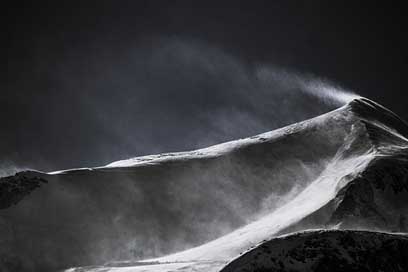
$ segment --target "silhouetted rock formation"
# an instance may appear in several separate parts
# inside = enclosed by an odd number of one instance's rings
[[[265,242],[234,260],[224,268],[220,272],[260,272],[291,271],[293,272],[314,271],[318,272],[323,271],[340,272],[349,271],[367,271],[365,272],[384,271],[400,272],[408,271],[408,237],[405,235],[394,235],[376,232],[358,231],[309,231],[311,232],[297,233],[273,239],[267,242]]]

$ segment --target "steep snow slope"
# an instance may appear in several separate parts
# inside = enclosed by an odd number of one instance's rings
[[[229,263],[221,272],[286,271],[291,271],[295,272],[308,271],[385,271],[402,272],[408,270],[408,236],[375,232],[359,231],[309,231],[311,232],[296,233],[291,235],[275,238],[267,242],[265,242]]]
[[[319,226],[334,227],[347,227],[347,222],[353,223],[350,227],[366,229],[373,228],[374,225],[382,224],[382,230],[404,230],[406,222],[398,221],[398,226],[394,223],[396,214],[405,216],[408,206],[406,192],[402,192],[408,185],[405,181],[408,177],[403,170],[397,172],[392,169],[383,169],[379,167],[387,161],[392,161],[394,166],[404,154],[407,143],[404,136],[406,132],[404,122],[396,118],[388,111],[370,101],[361,99],[354,101],[342,109],[343,111],[352,112],[354,117],[358,117],[357,122],[353,123],[349,132],[342,145],[321,174],[304,190],[289,202],[263,218],[214,241],[186,251],[150,261],[154,262],[179,264],[178,269],[188,271],[218,271],[222,266],[222,262],[237,256],[242,250],[250,247],[281,232],[287,232],[291,228],[302,229]],[[366,187],[371,182],[386,184],[382,187],[399,188],[399,192],[395,190],[391,194],[382,191],[373,196],[370,190],[361,190],[353,194],[360,197],[372,199],[370,204],[388,199],[388,213],[390,221],[384,224],[383,218],[377,217],[370,222],[361,211],[370,210],[369,201],[358,202],[353,208],[360,213],[351,218],[339,217],[338,213],[350,206],[344,199],[345,192],[352,192],[354,183]],[[219,261],[204,269],[198,269],[197,265],[209,260]],[[126,268],[130,271],[149,271],[149,267],[138,266]],[[390,179],[384,178],[397,173],[401,174],[397,177]],[[179,263],[187,260],[196,260],[193,264]],[[370,177],[372,172],[380,173],[374,177]],[[172,271],[161,266],[162,271]],[[316,218],[320,219],[311,222],[310,218]],[[332,208],[329,212],[327,206]],[[320,210],[325,210],[324,215]],[[401,186],[396,187],[395,183]],[[156,266],[151,265],[150,269]],[[306,225],[305,220],[309,220]]]
[[[281,232],[286,233],[309,228],[336,228],[365,229],[385,231],[407,232],[408,228],[408,158],[407,125],[393,114],[377,105],[371,106],[374,102],[362,100],[352,102],[353,109],[361,117],[371,145],[373,150],[373,157],[362,172],[358,176],[341,188],[335,197],[316,212],[309,215],[302,220]]]
[[[346,209],[346,192],[380,162],[386,159],[404,158],[408,128],[400,119],[384,108],[366,99],[358,99],[333,112],[268,133],[195,151],[149,156],[112,163],[104,167],[53,172],[48,174],[33,172],[23,173],[1,180],[0,189],[3,210],[0,210],[0,253],[5,267],[43,270],[129,259],[152,257],[191,248],[174,254],[140,263],[113,263],[104,267],[89,267],[84,270],[141,271],[217,271],[227,262],[244,250],[282,232],[319,225],[341,226],[352,212],[358,210],[359,201],[356,209]],[[396,207],[391,194],[383,200],[400,214],[407,206]],[[34,178],[49,181],[38,186],[28,186],[23,180]],[[399,226],[405,226],[404,219],[399,219]],[[17,190],[13,184],[22,184]],[[388,229],[387,223],[381,229]]]

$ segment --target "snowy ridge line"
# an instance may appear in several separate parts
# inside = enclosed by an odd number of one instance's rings
[[[346,104],[339,108],[321,115],[280,128],[238,140],[234,140],[195,150],[187,151],[162,153],[142,156],[121,160],[115,161],[103,166],[75,168],[48,172],[47,174],[52,175],[78,171],[107,170],[114,168],[125,168],[159,164],[171,161],[180,161],[184,160],[212,158],[224,155],[242,147],[272,140],[279,137],[283,137],[289,134],[295,133],[305,127],[312,120],[316,121],[323,120],[328,116],[334,113],[348,109],[358,115],[360,119],[380,128],[396,137],[408,142],[407,138],[396,130],[389,126],[378,121],[370,119],[364,116],[365,112],[359,112],[361,108],[367,108],[374,111],[378,110],[401,123],[408,128],[408,124],[394,113],[377,103],[363,97],[359,97]]]
[[[104,166],[75,168],[62,170],[59,170],[46,173],[52,175],[61,174],[78,171],[107,170],[114,168],[127,168],[158,164],[173,161],[178,161],[196,159],[204,159],[218,157],[233,152],[233,151],[243,147],[272,140],[294,133],[301,130],[307,126],[311,120],[317,122],[336,112],[340,112],[349,107],[347,103],[346,105],[334,110],[312,118],[280,128],[245,138],[226,142],[203,148],[195,150],[187,151],[162,153],[131,158],[112,162]]]

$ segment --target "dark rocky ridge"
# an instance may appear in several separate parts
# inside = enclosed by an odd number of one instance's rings
[[[34,190],[40,187],[44,183],[48,183],[43,177],[38,177],[36,172],[25,171],[17,173],[13,176],[1,178],[0,187],[0,209],[4,209],[8,208],[13,205],[15,205]]]
[[[311,271],[320,272],[324,271],[339,272],[349,271],[374,272],[380,271],[395,272],[399,272],[408,271],[408,235],[396,235],[384,233],[363,231],[332,230],[330,231],[311,231],[293,234],[286,236],[275,238],[269,241],[265,242],[234,260],[221,270],[221,272],[277,272],[282,271],[302,272]]]

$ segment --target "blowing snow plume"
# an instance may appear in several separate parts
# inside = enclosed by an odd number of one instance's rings
[[[180,150],[191,150],[268,131],[322,114],[344,104],[348,95],[342,88],[325,79],[265,63],[250,63],[216,46],[197,40],[191,41],[174,38],[163,38],[159,37],[140,41],[115,50],[104,49],[97,45],[90,47],[84,58],[68,57],[56,61],[51,58],[41,59],[46,73],[52,79],[51,88],[38,93],[32,92],[30,87],[17,85],[18,91],[7,95],[9,100],[5,104],[16,105],[0,116],[3,125],[0,160],[5,160],[34,169],[51,170],[87,166],[101,165],[124,158]],[[35,131],[36,136],[27,141],[27,131]],[[15,120],[13,116],[24,116]]]
[[[276,87],[276,85],[285,90],[296,90],[312,96],[322,101],[327,104],[337,106],[343,105],[351,101],[360,97],[353,92],[349,91],[326,79],[322,79],[318,77],[310,75],[287,71],[283,68],[261,67],[256,70],[257,78],[265,82],[269,82],[271,85],[271,92],[273,92]]]
[[[114,142],[107,142],[99,147],[106,153],[107,146],[115,145],[116,155],[111,157],[110,161],[142,154],[161,153],[165,151],[196,149],[226,141],[249,136],[297,122],[313,117],[345,104],[352,95],[333,84],[328,80],[266,64],[249,64],[217,47],[198,41],[185,41],[173,38],[160,38],[147,41],[127,51],[117,60],[104,60],[118,65],[108,65],[109,69],[98,71],[97,82],[90,82],[98,87],[97,97],[91,89],[85,98],[81,103],[85,113],[92,118],[93,123],[107,133]],[[116,96],[112,94],[113,90],[120,90]],[[94,144],[99,145],[99,134]],[[70,70],[70,74],[81,73]],[[73,85],[72,89],[81,88]],[[116,111],[119,105],[121,112]]]

